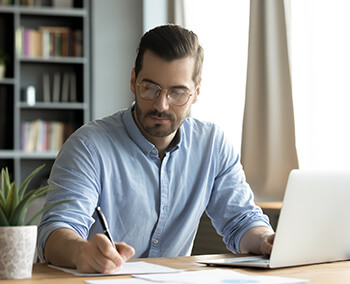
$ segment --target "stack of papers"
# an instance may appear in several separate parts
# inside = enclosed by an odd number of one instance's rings
[[[140,261],[142,262],[126,262],[118,272],[114,273],[105,274],[99,273],[81,273],[79,272],[75,269],[67,268],[51,265],[48,266],[52,268],[53,268],[81,277],[103,276],[122,275],[135,275],[139,274],[158,273],[172,273],[182,271],[182,270],[175,269],[167,267],[149,263],[144,262]]]
[[[308,280],[302,279],[297,279],[281,277],[271,276],[248,275],[236,272],[232,270],[226,269],[213,269],[209,270],[190,271],[168,274],[170,273],[154,275],[145,275],[133,276],[139,279],[147,281],[145,282],[127,282],[130,283],[148,283],[153,282],[177,284],[196,284],[200,283],[217,284],[234,284],[238,283],[243,284],[276,284],[299,283],[303,283],[308,282]],[[121,284],[121,282],[113,282],[117,284]],[[91,281],[89,284],[93,284]]]
[[[119,272],[112,274],[104,274],[98,273],[94,274],[88,273],[80,273],[75,269],[70,269],[54,266],[49,266],[81,277],[121,275],[132,275],[133,278],[99,279],[86,280],[85,283],[90,284],[145,284],[154,283],[177,284],[207,284],[261,284],[278,284],[301,283],[309,282],[305,279],[301,279],[272,276],[250,275],[239,273],[233,270],[227,269],[209,269],[194,271],[185,271],[154,264],[143,262],[126,262]]]

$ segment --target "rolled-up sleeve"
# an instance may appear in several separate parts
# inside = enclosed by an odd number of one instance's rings
[[[87,239],[90,227],[96,221],[91,217],[98,201],[99,192],[97,165],[93,163],[96,162],[92,148],[88,146],[87,141],[83,141],[79,139],[79,135],[75,135],[66,142],[59,154],[53,166],[48,183],[56,188],[48,193],[46,201],[46,206],[58,201],[67,200],[69,201],[57,205],[43,214],[38,230],[38,241],[37,245],[38,251],[38,256],[41,261],[44,261],[44,247],[47,239],[54,230],[61,228],[65,228],[72,229],[85,239]]]
[[[260,207],[256,206],[254,202],[254,196],[252,191],[246,180],[244,172],[239,160],[239,156],[230,144],[225,142],[224,135],[217,141],[217,152],[216,167],[217,173],[209,203],[206,212],[211,219],[216,231],[221,235],[228,249],[235,253],[240,253],[240,242],[243,235],[251,228],[259,226],[263,226],[271,228],[268,217],[264,215]]]

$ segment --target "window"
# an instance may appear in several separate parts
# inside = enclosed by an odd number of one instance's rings
[[[350,115],[350,39],[349,35],[350,29],[350,20],[348,16],[350,9],[350,0],[293,0],[291,4],[291,60],[293,93],[296,128],[296,139],[300,168],[307,169],[350,169],[350,133],[349,129]]]
[[[185,11],[186,27],[197,34],[205,52],[201,92],[197,103],[192,106],[192,116],[198,119],[215,122],[224,130],[228,137],[236,147],[237,151],[240,151],[242,125],[245,95],[247,62],[249,19],[249,1],[243,1],[221,0],[214,1],[202,0],[191,0],[185,2]]]

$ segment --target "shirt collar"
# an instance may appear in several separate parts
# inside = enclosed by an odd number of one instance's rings
[[[135,106],[135,102],[133,102],[131,106],[124,112],[122,117],[125,128],[126,131],[130,138],[135,142],[145,155],[150,155],[150,154],[156,147],[145,138],[139,129],[135,121],[134,120],[132,112]],[[167,152],[172,152],[178,149],[182,142],[182,135],[183,131],[181,130],[183,126],[181,126],[178,130]]]

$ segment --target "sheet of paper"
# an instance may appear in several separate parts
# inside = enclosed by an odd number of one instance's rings
[[[273,276],[249,275],[236,272],[232,270],[224,269],[213,269],[211,270],[203,270],[195,271],[181,272],[174,274],[143,275],[135,275],[134,277],[145,280],[152,281],[167,283],[190,284],[204,283],[213,284],[234,284],[238,283],[243,284],[278,284],[299,283],[303,283],[308,282],[308,280]],[[115,282],[115,284],[121,283],[119,282]]]
[[[150,284],[151,282],[147,280],[136,278],[123,278],[119,279],[112,279],[94,280],[85,280],[85,283],[88,284]],[[168,281],[167,284],[169,284]]]
[[[74,269],[67,268],[50,265],[48,266],[80,277],[100,276],[109,275],[128,275],[155,273],[172,273],[182,271],[175,269],[171,268],[154,264],[144,262],[140,261],[142,262],[126,262],[122,267],[117,273],[108,274],[94,273],[81,273]]]

